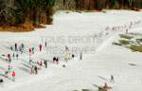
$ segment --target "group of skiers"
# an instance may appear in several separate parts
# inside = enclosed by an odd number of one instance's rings
[[[7,59],[9,62],[8,69],[4,72],[4,76],[9,77],[11,77],[8,75],[11,75],[13,81],[15,81],[16,77],[16,71],[14,71],[13,67],[12,69],[10,62],[11,64],[12,60],[16,58],[18,60],[20,55],[22,55],[22,54],[27,52],[24,43],[18,44],[19,43],[15,43],[14,46],[10,46],[10,50],[14,53],[12,54],[10,54],[10,53],[6,55]],[[47,68],[48,66],[48,62],[47,60],[33,61],[31,56],[34,55],[35,52],[38,51],[36,52],[40,52],[45,49],[43,48],[46,47],[47,47],[47,42],[45,42],[44,46],[41,44],[38,45],[37,50],[36,47],[33,47],[29,48],[28,52],[29,54],[29,61],[30,69],[29,69],[31,74],[36,74],[40,73],[38,71],[43,67]],[[52,60],[53,60],[53,63],[58,64],[59,64],[59,57],[55,56],[54,56]],[[69,48],[67,47],[65,47],[65,51],[69,51]],[[4,82],[4,80],[2,79],[0,79],[0,83]],[[76,56],[73,54],[70,56],[73,58]],[[82,60],[82,56],[81,54],[81,58]]]
[[[37,48],[33,47],[31,48],[29,48],[29,54],[30,56],[35,53],[36,50],[35,49]],[[39,44],[38,49],[40,53],[43,49],[43,45],[41,44]],[[45,48],[47,45],[46,43],[46,45]]]
[[[47,60],[42,60],[44,61],[40,60],[42,61],[32,62],[32,60],[30,60],[31,70],[31,74],[38,74],[38,70],[42,69],[42,67],[48,68],[47,67],[48,65]],[[33,63],[35,64],[32,64]]]
[[[10,48],[13,53],[11,53],[13,54],[9,53],[7,55],[4,54],[5,57],[6,55],[6,61],[7,59],[11,64],[12,59],[15,59],[15,57],[18,61],[19,55],[18,51],[21,52],[21,55],[24,51],[24,44],[22,42],[21,45],[18,46],[17,42],[16,44],[15,42],[14,46],[10,46]]]
[[[142,22],[139,20],[137,21],[131,21],[127,24],[122,25],[118,26],[109,27],[108,25],[105,29],[106,30],[119,31],[125,31],[125,32],[127,35],[129,31],[133,26],[138,24]]]
[[[12,60],[16,58],[18,61],[19,55],[18,53],[12,53],[14,54],[7,53],[9,54],[2,54],[2,57],[7,61],[10,63],[12,62]]]
[[[7,70],[4,72],[3,76],[5,76],[6,78],[11,78],[11,80],[15,81],[16,73],[13,68],[10,64],[8,65]],[[12,77],[12,78],[11,77]]]
[[[7,67],[7,68],[2,75],[7,78],[12,79],[10,80],[15,81],[16,75],[16,71],[14,71],[13,67],[11,65],[12,60],[18,59],[16,60],[18,60],[20,54],[19,53],[20,51],[21,55],[24,51],[25,45],[22,43],[18,45],[18,43],[16,43],[12,46],[10,46],[10,51],[11,49],[12,53],[4,54],[1,56],[5,57],[6,61],[10,62],[9,63]],[[2,79],[0,79],[0,83],[3,83],[5,81]]]
[[[53,57],[53,63],[59,64],[59,58],[57,57]]]
[[[36,65],[32,65],[31,70],[31,74],[38,74],[38,67]]]
[[[36,48],[34,47],[30,48],[29,49],[29,56],[30,60],[29,58],[29,63],[31,66],[31,74],[38,74],[38,71],[44,66],[46,69],[48,65],[48,61],[47,60],[33,61],[31,58],[32,55],[34,55],[35,51]],[[47,44],[46,40],[43,46],[43,44],[39,44],[37,48],[37,51],[40,52],[44,49],[44,46],[46,49],[47,45]],[[56,60],[57,65],[59,63],[58,58],[54,58],[54,62]]]
[[[19,46],[18,43],[15,43],[14,46],[12,46],[9,48],[13,51],[17,51],[15,52],[21,51],[19,52],[23,53],[24,47],[25,47],[23,43],[22,42]]]

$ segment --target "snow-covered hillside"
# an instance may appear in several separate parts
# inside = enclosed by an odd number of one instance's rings
[[[106,13],[100,12],[81,12],[83,13],[73,12],[67,13],[63,11],[57,12],[54,16],[54,20],[53,25],[48,25],[46,29],[35,29],[35,31],[26,33],[20,33],[0,32],[0,43],[1,41],[0,50],[0,78],[4,79],[4,83],[0,85],[0,91],[71,91],[76,90],[81,91],[81,89],[90,89],[90,91],[97,91],[97,88],[93,85],[103,86],[105,82],[112,87],[112,91],[142,91],[142,53],[137,52],[133,52],[125,48],[113,45],[112,46],[112,42],[118,39],[118,33],[126,33],[127,28],[131,32],[141,33],[142,29],[142,13],[140,12],[120,10],[112,10],[110,11],[106,11]],[[42,66],[37,75],[30,74],[30,69],[31,65],[29,63],[29,48],[33,47],[35,48],[35,53],[30,56],[34,62],[46,60],[48,61],[48,65],[47,69]],[[2,75],[7,69],[9,64],[16,73],[16,80],[14,81],[11,80],[11,74],[12,73],[8,74],[8,78]],[[10,49],[11,45],[13,47],[16,42],[18,46],[22,43],[24,43],[25,47],[23,55],[19,52],[11,51]],[[19,54],[18,61],[16,58],[12,58],[12,62],[8,63],[5,59],[5,55],[9,54],[14,55],[12,53]],[[51,61],[54,56],[59,57],[59,64],[56,64]],[[43,44],[43,50],[40,52],[38,48],[39,44]],[[114,77],[114,81],[109,81],[112,74]],[[71,54],[75,54],[75,58],[70,58]],[[64,58],[68,56],[69,61],[65,61]],[[130,64],[135,64],[135,66],[128,65]],[[47,41],[47,47],[44,46]],[[82,54],[82,60],[79,59]],[[65,51],[65,47],[69,48]]]

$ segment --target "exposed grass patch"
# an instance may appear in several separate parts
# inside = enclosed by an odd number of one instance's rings
[[[122,34],[118,35],[122,38],[126,39],[130,39],[129,40],[133,38],[133,36]]]
[[[93,91],[89,89],[82,89],[80,90],[72,90],[75,91]]]
[[[142,42],[142,38],[138,38],[140,39],[136,39],[137,42]]]
[[[119,39],[119,43],[122,45],[128,45],[130,43],[128,42],[130,41],[121,39],[120,41]]]
[[[129,48],[134,51],[142,52],[142,45],[131,45]]]
[[[139,51],[137,52],[142,52],[142,35],[138,33],[139,34],[132,34],[134,35],[130,34],[126,35],[125,34],[121,34],[119,35],[120,37],[118,41],[119,42],[114,42],[112,43],[113,45],[122,46],[132,50],[134,52]]]
[[[83,89],[80,91],[91,91],[88,89]]]

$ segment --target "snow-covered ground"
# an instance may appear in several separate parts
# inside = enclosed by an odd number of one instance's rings
[[[112,91],[142,91],[142,63],[141,59],[142,59],[141,53],[133,52],[127,49],[118,46],[112,45],[112,42],[118,38],[118,33],[125,33],[125,30],[130,27],[131,22],[132,26],[129,30],[133,32],[141,33],[142,29],[142,12],[127,11],[121,10],[117,11],[113,10],[105,13],[99,12],[87,12],[89,13],[84,12],[80,13],[74,12],[66,13],[62,11],[57,12],[54,16],[54,20],[53,25],[48,25],[46,29],[36,29],[36,31],[25,33],[12,33],[8,32],[0,33],[0,43],[1,41],[0,50],[0,55],[7,54],[13,54],[13,51],[10,50],[9,47],[14,45],[14,43],[24,43],[26,47],[24,54],[17,53],[20,55],[18,60],[13,59],[11,64],[13,68],[16,72],[16,81],[14,82],[4,77],[0,76],[0,78],[4,78],[4,84],[0,84],[0,91],[69,91],[85,89],[91,89],[91,91],[97,91],[97,88],[92,84],[96,84],[101,87],[106,82],[112,87]],[[28,48],[32,48],[30,47],[35,47],[36,51],[32,57],[33,61],[38,61],[42,59],[48,60],[48,67],[46,70],[43,66],[38,75],[30,75],[30,69],[23,64],[27,63],[29,59]],[[64,48],[66,45],[69,49],[69,54],[75,54],[75,59],[70,59],[67,63],[64,59],[65,52]],[[0,73],[2,73],[7,69],[8,63],[0,56]],[[39,52],[38,49],[39,44],[44,44],[45,41],[47,41],[48,48],[47,46],[42,52]],[[58,65],[52,63],[52,56],[58,56],[60,61]],[[79,58],[80,51],[82,52],[83,58],[81,61]],[[110,76],[113,75],[115,81],[113,82],[110,81]],[[62,65],[66,65],[66,68],[62,67]],[[128,65],[130,64],[135,64],[135,66]]]

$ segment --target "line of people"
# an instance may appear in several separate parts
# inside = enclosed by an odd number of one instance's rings
[[[105,29],[107,32],[108,30],[115,31],[125,31],[126,33],[127,34],[129,30],[130,29],[135,25],[139,24],[140,23],[142,22],[139,20],[137,21],[131,21],[127,24],[115,26],[111,27],[107,26]]]

